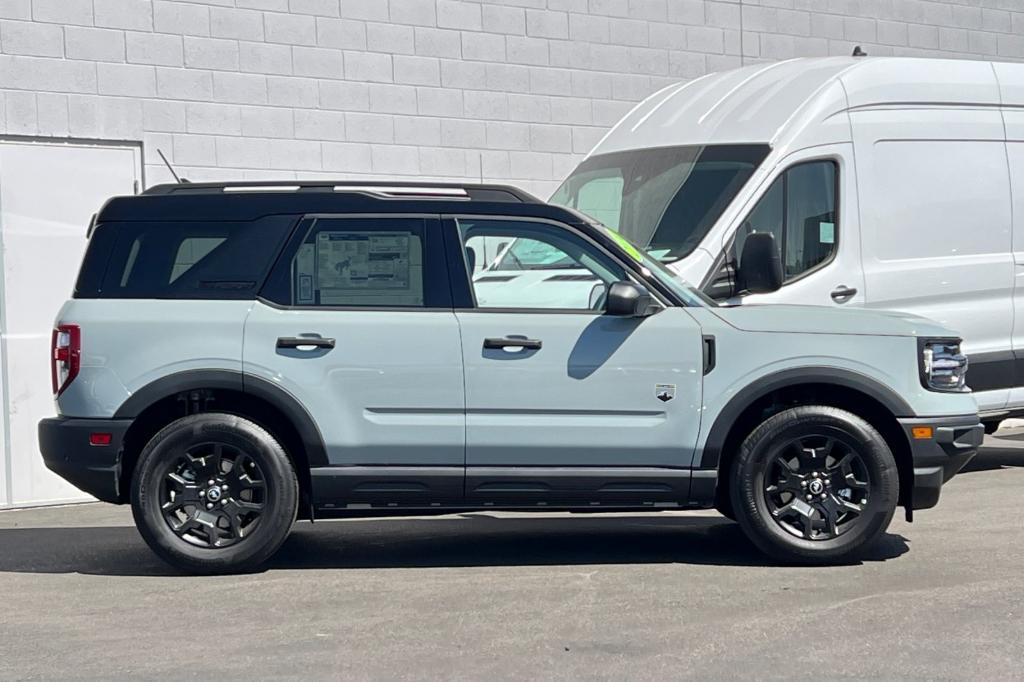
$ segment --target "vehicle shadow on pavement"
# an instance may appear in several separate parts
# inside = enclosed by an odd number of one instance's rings
[[[753,547],[736,524],[720,517],[680,517],[630,516],[599,518],[558,517],[534,518],[498,518],[482,514],[469,514],[456,517],[348,520],[297,524],[287,541],[267,565],[268,570],[532,566],[619,564],[678,564],[732,566],[778,566]],[[133,527],[100,527],[54,528],[0,528],[0,572],[63,573],[134,576],[165,576],[177,574],[152,554]],[[883,561],[903,555],[909,548],[905,537],[888,533],[861,557],[861,562]]]
[[[960,473],[967,473],[996,470],[1011,467],[1024,467],[1024,442],[1017,438],[998,437],[994,438],[990,436],[986,438],[985,444],[974,458],[962,469]]]

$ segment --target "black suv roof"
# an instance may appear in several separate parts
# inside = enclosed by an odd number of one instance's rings
[[[140,195],[115,197],[107,202],[97,216],[97,223],[113,221],[206,220],[250,220],[270,214],[353,213],[438,213],[500,215],[542,217],[578,224],[584,219],[573,211],[546,203],[523,190],[508,185],[419,182],[355,181],[313,181],[283,180],[277,181],[164,184],[151,187]]]

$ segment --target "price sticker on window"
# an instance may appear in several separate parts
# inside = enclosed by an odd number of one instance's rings
[[[822,244],[835,244],[835,225],[831,222],[819,222],[819,242]]]

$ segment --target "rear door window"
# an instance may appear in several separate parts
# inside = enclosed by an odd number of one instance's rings
[[[268,281],[261,297],[279,305],[300,307],[415,308],[450,307],[450,291],[435,217],[386,217],[316,218],[305,222]]]
[[[254,298],[297,220],[294,216],[270,216],[250,222],[166,222],[112,223],[97,227],[97,234],[112,230],[117,233],[97,296],[105,298],[210,299],[249,299]],[[105,240],[96,240],[97,246]]]

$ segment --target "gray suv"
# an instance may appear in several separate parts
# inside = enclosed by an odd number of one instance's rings
[[[941,487],[975,452],[983,433],[965,377],[967,363],[955,334],[920,317],[864,311],[782,306],[720,308],[614,232],[569,209],[548,205],[510,186],[302,183],[185,184],[154,187],[140,196],[112,198],[96,216],[73,296],[58,313],[52,344],[53,389],[59,415],[38,425],[46,466],[102,501],[131,504],[138,529],[157,555],[185,571],[209,573],[252,569],[273,555],[298,518],[441,514],[471,510],[641,512],[714,507],[739,523],[756,547],[785,562],[828,563],[847,561],[886,529],[898,504],[908,511],[936,505]],[[781,275],[771,235],[753,236],[744,245],[745,289],[756,291]]]

